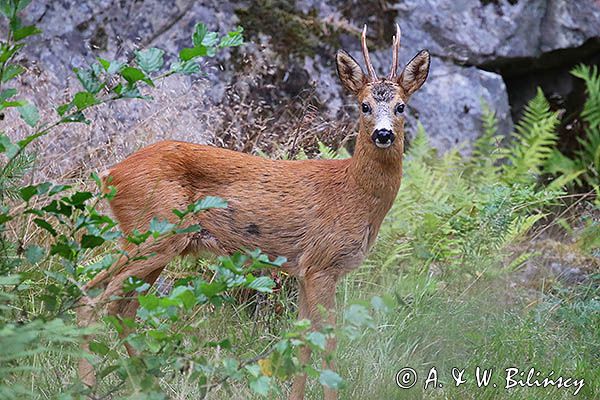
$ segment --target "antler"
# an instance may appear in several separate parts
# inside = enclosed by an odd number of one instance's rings
[[[400,42],[401,32],[400,28],[398,24],[396,24],[396,34],[393,38],[393,57],[392,68],[388,78],[390,80],[394,79],[396,76],[398,64],[398,58],[400,46]]]
[[[369,79],[372,81],[378,80],[374,69],[371,63],[366,41],[366,35],[367,27],[365,23],[362,33],[361,38],[361,39],[363,55],[364,57],[367,70]]]

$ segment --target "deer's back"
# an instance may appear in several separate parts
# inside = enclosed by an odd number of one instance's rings
[[[205,196],[219,196],[228,202],[228,208],[211,210],[196,216],[203,231],[190,235],[189,250],[207,250],[215,252],[230,252],[243,248],[258,248],[272,256],[280,255],[288,258],[291,272],[302,274],[314,266],[328,265],[333,268],[347,269],[357,266],[363,259],[367,249],[374,239],[384,214],[379,218],[374,211],[379,207],[375,200],[364,196],[354,187],[347,174],[349,160],[275,161],[215,147],[170,141],[158,143],[142,149],[111,169],[109,184],[117,187],[117,195],[110,205],[124,232],[146,228],[153,217],[173,219],[172,209],[184,209],[189,204]],[[303,264],[302,271],[295,270],[299,264]]]

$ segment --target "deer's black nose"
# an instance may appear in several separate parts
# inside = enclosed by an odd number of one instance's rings
[[[386,148],[390,146],[394,142],[395,138],[394,134],[391,130],[385,129],[378,129],[373,132],[372,139],[376,146],[380,148]]]

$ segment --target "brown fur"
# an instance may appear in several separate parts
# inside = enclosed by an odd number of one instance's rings
[[[310,318],[317,329],[325,321],[334,324],[334,303],[336,283],[341,276],[360,265],[375,240],[383,219],[393,203],[401,182],[403,146],[403,117],[395,116],[392,127],[398,139],[387,149],[376,148],[371,139],[375,117],[364,115],[361,119],[354,157],[344,160],[275,161],[215,147],[172,141],[162,142],[146,147],[110,169],[104,179],[105,183],[116,187],[117,193],[110,206],[124,233],[144,231],[153,217],[175,220],[172,209],[181,209],[205,196],[219,196],[228,202],[227,209],[214,209],[197,215],[188,223],[199,223],[203,229],[199,232],[179,235],[144,246],[139,250],[125,243],[124,250],[131,252],[156,253],[152,258],[130,262],[125,259],[113,268],[98,275],[85,288],[103,285],[107,288],[97,299],[83,298],[79,313],[80,325],[86,326],[97,318],[96,311],[113,296],[122,294],[122,282],[130,276],[141,278],[152,284],[169,261],[178,255],[206,251],[223,255],[237,250],[258,248],[272,256],[283,256],[287,258],[284,269],[299,279],[299,318]],[[370,82],[363,76],[341,76],[344,84],[362,82],[357,94],[359,102],[374,102],[374,93],[380,98],[384,93],[388,102],[375,105],[385,112],[399,102],[407,102],[408,94],[401,83],[388,81]],[[122,301],[109,303],[109,313],[133,318],[138,303]],[[348,56],[338,60],[338,69],[350,75],[362,72],[358,65],[345,65],[356,61]],[[299,375],[293,383],[291,399],[303,399],[306,376]],[[94,376],[92,366],[82,359],[80,374],[85,383],[93,384]],[[308,362],[310,355],[309,349],[303,349],[300,356],[302,362]],[[325,390],[326,399],[336,399],[336,393],[331,390]],[[336,343],[330,339],[327,350],[332,351]],[[318,306],[323,306],[329,313],[322,316]]]

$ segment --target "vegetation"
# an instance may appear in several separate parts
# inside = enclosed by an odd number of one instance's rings
[[[403,184],[395,204],[384,222],[375,248],[362,267],[345,278],[338,292],[339,326],[314,333],[306,321],[295,322],[295,282],[276,273],[284,259],[269,259],[258,250],[214,259],[182,259],[171,263],[155,289],[136,279],[127,282],[127,294],[138,298],[141,305],[136,321],[105,318],[99,326],[77,328],[73,315],[85,281],[112,265],[121,254],[116,244],[118,238],[139,244],[197,228],[154,219],[146,231],[124,237],[112,219],[100,211],[98,205],[115,195],[114,190],[93,190],[47,182],[25,185],[24,180],[36,161],[28,146],[61,124],[86,122],[85,111],[98,105],[134,97],[148,99],[144,93],[167,75],[200,73],[198,59],[243,42],[241,28],[221,37],[201,24],[196,25],[191,46],[180,51],[178,60],[165,70],[163,52],[155,48],[138,51],[132,64],[100,59],[87,69],[75,71],[83,89],[58,109],[55,121],[42,122],[34,104],[18,99],[17,89],[5,86],[25,70],[13,61],[27,37],[39,33],[35,26],[22,26],[18,14],[29,1],[0,0],[0,11],[9,21],[9,37],[0,44],[0,112],[13,119],[16,109],[32,132],[17,143],[0,134],[0,398],[212,398],[283,398],[293,375],[304,370],[314,377],[309,396],[318,399],[322,385],[339,388],[343,399],[433,398],[492,399],[572,398],[575,388],[505,388],[501,375],[505,368],[535,369],[543,374],[584,379],[579,398],[600,398],[600,308],[599,239],[598,202],[564,190],[579,185],[598,189],[600,109],[600,79],[596,68],[577,67],[573,74],[586,82],[588,99],[582,115],[588,127],[577,156],[571,160],[556,152],[558,116],[551,111],[541,91],[531,100],[507,145],[501,147],[493,112],[488,111],[483,120],[483,132],[469,157],[453,151],[438,156],[420,126],[406,157]],[[590,265],[583,282],[575,287],[549,276],[527,287],[520,280],[528,263],[544,254],[526,244],[558,225],[572,244],[562,247]],[[320,368],[320,363],[298,364],[297,347],[308,344],[320,358],[328,334],[338,337],[337,373]],[[75,366],[79,357],[89,357],[99,372],[98,385],[88,389],[76,381]],[[208,197],[174,213],[183,221],[188,215],[227,205],[222,199]],[[404,367],[415,368],[420,382],[410,390],[398,388],[394,374]],[[592,217],[570,220],[563,210],[573,196],[586,205]],[[475,367],[496,369],[493,381],[498,387],[476,387]],[[424,389],[424,380],[435,366],[442,387]],[[78,347],[84,335],[97,334],[90,347],[94,355],[83,355]],[[454,367],[465,370],[466,383],[455,388],[451,372]],[[320,157],[348,157],[348,152],[321,146]],[[125,356],[124,342],[140,350],[140,357]],[[117,335],[125,330],[132,331],[122,339]]]

